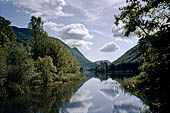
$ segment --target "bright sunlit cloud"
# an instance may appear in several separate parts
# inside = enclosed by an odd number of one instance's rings
[[[94,44],[93,43],[89,41],[88,40],[93,38],[94,36],[90,34],[89,30],[85,27],[85,25],[79,23],[71,24],[65,26],[64,24],[57,24],[53,22],[49,21],[45,23],[44,22],[44,26],[54,31],[59,33],[60,38],[68,45],[71,47],[78,47],[82,46],[83,47],[87,50],[90,50],[90,46]]]
[[[61,36],[63,40],[72,39],[81,40],[88,39],[92,39],[93,37],[94,36],[90,34],[89,31],[85,26],[85,25],[78,23],[74,23],[76,24],[72,24],[62,27],[64,28],[61,28],[60,32],[60,36]]]
[[[99,49],[100,51],[105,52],[113,52],[120,49],[120,47],[114,42],[109,42],[107,43],[102,47]]]

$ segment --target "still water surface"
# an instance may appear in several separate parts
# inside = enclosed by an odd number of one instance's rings
[[[142,111],[140,110],[143,106],[143,102],[138,98],[124,91],[120,86],[119,82],[110,78],[106,80],[101,81],[100,79],[96,78],[92,78],[88,80],[77,90],[77,91],[71,98],[68,104],[64,105],[63,106],[60,110],[60,113],[139,113]]]
[[[138,98],[124,91],[120,86],[119,82],[110,78],[102,78],[92,77],[83,82],[77,81],[73,83],[70,83],[60,84],[54,87],[44,88],[33,90],[31,94],[17,97],[13,97],[1,98],[0,101],[0,113],[143,113],[139,110],[143,107],[143,102]]]

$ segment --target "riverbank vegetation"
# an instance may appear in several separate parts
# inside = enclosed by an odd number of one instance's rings
[[[125,78],[129,78],[140,73],[139,67],[141,64],[141,62],[136,62],[122,63],[115,65],[114,62],[110,64],[105,63],[107,62],[102,62],[101,60],[100,64],[97,65],[95,69],[95,73],[104,74],[104,73],[109,75],[110,77],[115,78],[120,78],[124,79]]]
[[[0,17],[0,96],[11,95],[17,95],[29,93],[31,88],[41,86],[45,86],[52,85],[59,82],[67,82],[82,79],[79,70],[79,65],[70,52],[62,47],[57,40],[50,38],[43,28],[43,22],[40,17],[36,17],[32,16],[29,25],[30,33],[31,31],[31,36],[28,42],[21,43],[17,43],[15,34],[10,26],[11,22],[3,17]]]
[[[139,75],[129,79],[124,80],[122,83],[125,88],[129,91],[138,96],[143,100],[150,106],[150,110],[155,113],[164,113],[169,111],[168,104],[168,99],[170,87],[169,79],[168,79],[170,67],[170,38],[169,40],[170,32],[170,23],[169,25],[170,19],[169,20],[170,15],[170,11],[169,13],[170,7],[170,2],[166,0],[162,1],[163,0],[152,0],[154,1],[146,0],[127,0],[127,5],[119,9],[121,11],[120,15],[115,16],[116,20],[115,24],[118,25],[124,25],[124,35],[129,37],[130,33],[135,33],[139,38],[139,50],[143,57],[144,61],[140,67],[141,72]]]
[[[80,82],[82,81],[75,81],[73,82],[59,83],[54,86],[49,87],[45,87],[35,88],[29,93],[24,95],[15,96],[11,97],[12,96],[4,97],[0,97],[1,101],[0,108],[0,113],[38,113],[42,112],[49,113],[58,113],[60,112],[62,107],[70,102],[70,99],[75,92],[76,92],[80,85]]]

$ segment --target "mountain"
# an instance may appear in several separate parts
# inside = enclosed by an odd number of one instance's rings
[[[107,60],[102,60],[94,62],[95,63],[98,65],[100,65],[101,62],[106,62],[109,66],[111,63],[111,62]]]
[[[53,38],[57,40],[63,47],[70,51],[75,59],[80,63],[80,67],[82,67],[86,69],[84,70],[89,70],[89,69],[94,67],[96,65],[90,61],[86,58],[85,57],[76,47],[72,48],[71,48],[62,41],[56,38],[52,37]],[[17,42],[22,43],[28,40],[30,36],[31,33],[30,32],[28,28],[20,28],[13,26],[12,25],[13,30],[17,37]]]
[[[13,26],[12,25],[13,30],[17,37],[17,42],[21,42],[20,43],[27,41],[29,38],[31,33],[30,32],[28,28],[20,28]]]
[[[135,46],[129,50],[123,55],[113,62],[113,64],[117,65],[122,63],[126,63],[141,62],[142,61],[142,57],[138,50],[138,45]]]
[[[87,71],[88,69],[93,67],[94,66],[93,62],[89,61],[76,47],[72,48],[71,48],[62,41],[56,38],[54,39],[58,40],[59,43],[65,48],[70,51],[75,59],[79,62],[81,67],[86,68]]]

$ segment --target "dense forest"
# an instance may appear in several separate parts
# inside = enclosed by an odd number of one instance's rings
[[[169,40],[170,32],[170,12],[169,14],[170,6],[170,2],[167,0],[127,0],[127,5],[121,8],[120,9],[121,13],[120,14],[115,16],[116,22],[115,20],[115,24],[118,26],[123,24],[124,26],[124,35],[129,37],[130,33],[135,33],[139,38],[139,43],[138,41],[139,49],[139,50],[142,55],[143,60],[144,60],[140,68],[141,71],[139,75],[125,80],[122,83],[123,87],[127,89],[127,90],[140,97],[146,103],[150,106],[150,110],[155,113],[166,113],[169,111],[168,104],[168,97],[170,94],[169,92],[170,88],[169,78],[170,58],[170,38]]]
[[[36,17],[32,16],[29,24],[28,24],[31,35],[29,41],[21,43],[16,42],[16,36],[11,26],[10,27],[11,22],[3,17],[0,17],[0,73],[0,96],[11,95],[16,95],[25,94],[29,92],[31,88],[39,87],[50,86],[58,82],[65,82],[74,80],[81,79],[79,69],[80,71],[79,65],[72,55],[69,51],[62,47],[58,41],[48,36],[47,32],[44,31],[43,26],[43,22],[40,17]]]

